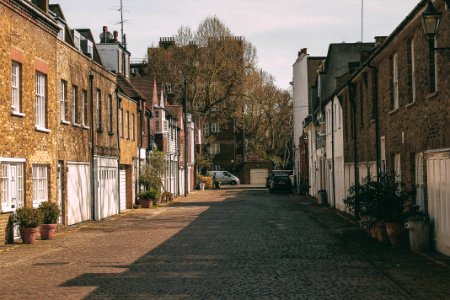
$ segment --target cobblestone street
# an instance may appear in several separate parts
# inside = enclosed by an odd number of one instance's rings
[[[288,194],[269,194],[263,189],[228,188],[217,191],[196,192],[185,199],[181,198],[171,205],[153,209],[140,209],[103,221],[86,224],[60,232],[54,241],[39,241],[34,245],[0,246],[0,283],[3,299],[110,299],[240,299],[244,298],[259,299],[439,299],[450,298],[450,266],[448,258],[435,254],[415,254],[403,249],[394,249],[369,239],[357,225],[325,208]]]

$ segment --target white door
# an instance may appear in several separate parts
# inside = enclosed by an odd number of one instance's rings
[[[435,153],[427,155],[427,175],[428,209],[432,222],[434,225],[434,234],[436,250],[446,255],[450,255],[450,152],[445,152],[443,153]]]
[[[119,186],[120,193],[120,211],[122,211],[126,209],[126,170],[119,170],[119,175],[120,181],[119,179],[120,187]]]
[[[97,172],[96,176],[97,180],[97,188],[96,211],[96,221],[119,213],[119,208],[118,181],[118,168],[117,159],[103,158],[97,158]]]
[[[68,163],[67,182],[67,215],[68,225],[76,224],[82,222],[87,221],[91,219],[91,206],[90,179],[89,164]]]
[[[250,184],[255,185],[261,186],[265,186],[266,184],[266,180],[268,176],[268,169],[250,169]]]
[[[59,207],[61,212],[59,217],[58,219],[58,223],[61,224],[63,223],[63,207],[62,203],[63,191],[63,186],[62,182],[63,178],[63,165],[60,161],[58,164],[58,177],[57,181],[58,187],[58,194],[57,201],[58,207]]]

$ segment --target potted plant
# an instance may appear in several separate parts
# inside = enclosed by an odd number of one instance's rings
[[[139,200],[139,204],[144,208],[149,208],[153,206],[154,202],[157,198],[158,197],[158,193],[157,190],[153,189],[148,189],[150,190],[140,192],[138,196]]]
[[[57,227],[57,221],[59,217],[61,212],[59,207],[56,203],[52,202],[42,202],[39,206],[38,210],[40,210],[42,215],[43,219],[40,229],[41,239],[46,240],[50,240],[54,239],[55,232]]]
[[[42,213],[40,210],[30,207],[24,207],[17,209],[13,216],[13,222],[19,224],[19,226],[22,242],[25,244],[32,244],[35,242],[38,231],[38,227],[42,222]]]
[[[420,209],[419,205],[411,205],[407,213],[406,218],[406,222],[405,226],[408,231],[409,235],[409,239],[410,247],[411,251],[421,252],[425,252],[429,251],[430,245],[430,219],[427,213]]]

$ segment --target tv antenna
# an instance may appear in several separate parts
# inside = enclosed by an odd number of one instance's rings
[[[119,24],[121,25],[121,37],[122,45],[126,50],[126,40],[124,32],[124,23],[128,20],[124,20],[123,17],[123,0],[120,0],[120,9],[119,7],[120,15],[120,20]]]

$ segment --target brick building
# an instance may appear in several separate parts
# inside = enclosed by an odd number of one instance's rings
[[[397,179],[416,192],[416,204],[429,213],[434,230],[434,241],[437,251],[450,255],[450,194],[448,188],[450,180],[449,166],[450,132],[449,120],[450,104],[450,63],[447,50],[433,50],[433,46],[439,48],[449,47],[450,43],[450,22],[448,5],[439,0],[433,1],[424,0],[419,3],[390,36],[378,40],[378,48],[352,76],[348,83],[336,92],[343,105],[345,160],[347,168],[345,176],[347,186],[360,182],[367,174],[376,175],[380,171],[395,175]],[[424,11],[430,9],[430,4],[441,16],[439,37],[429,44],[423,30],[421,22]]]
[[[57,115],[57,103],[52,100],[57,98],[57,88],[55,84],[57,76],[57,37],[59,28],[52,18],[48,16],[48,2],[39,2],[39,7],[24,1],[0,0],[0,50],[0,98],[4,100],[0,104],[0,129],[2,140],[0,147],[1,178],[0,187],[1,208],[0,223],[0,244],[6,239],[11,240],[12,236],[5,231],[6,222],[12,212],[22,206],[38,206],[41,201],[56,201],[57,187],[56,147]]]

